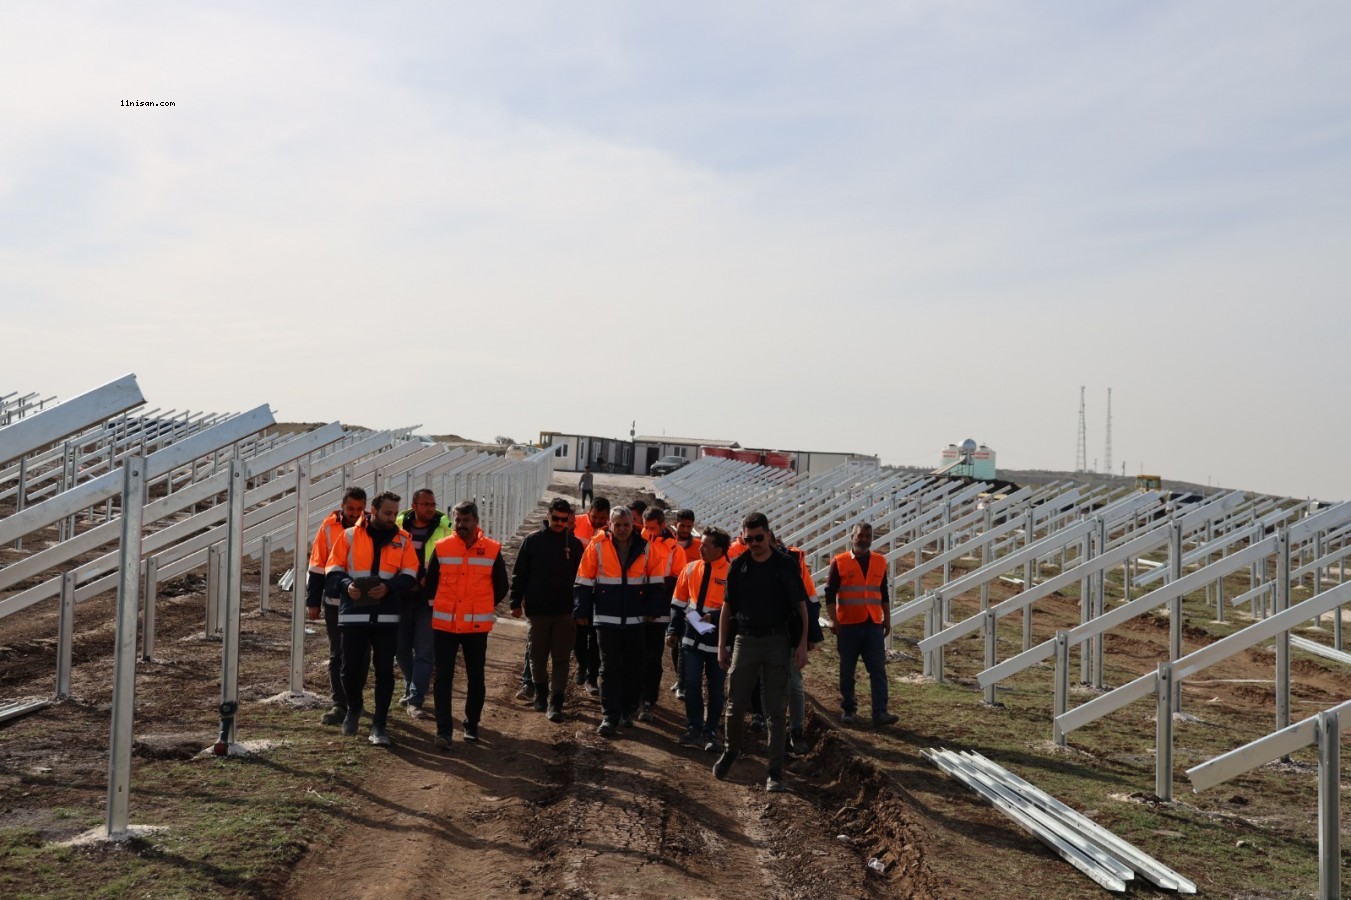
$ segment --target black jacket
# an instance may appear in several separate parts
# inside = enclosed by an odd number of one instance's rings
[[[585,547],[570,529],[555,534],[545,522],[541,529],[525,537],[514,561],[510,591],[512,609],[523,608],[527,616],[571,615],[573,611],[573,591],[577,572]]]
[[[768,560],[773,564],[782,589],[780,593],[784,598],[783,620],[787,627],[790,645],[795,647],[801,638],[803,626],[801,604],[807,602],[806,592],[801,579],[800,563],[796,557],[775,547]],[[737,609],[738,601],[745,589],[743,585],[747,566],[753,561],[750,551],[745,551],[732,562],[728,570],[724,614],[732,613],[739,629],[744,626]]]

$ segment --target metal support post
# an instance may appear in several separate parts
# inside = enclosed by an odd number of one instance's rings
[[[1081,624],[1085,624],[1092,618],[1092,577],[1084,577],[1079,580]],[[1080,645],[1080,683],[1086,684],[1091,682],[1091,643]],[[1085,535],[1079,545],[1077,564],[1082,567],[1087,565],[1092,555],[1092,533]]]
[[[1289,631],[1283,631],[1275,637],[1276,667],[1276,730],[1282,729],[1290,725],[1290,650]],[[1289,608],[1290,594],[1290,550],[1289,533],[1286,528],[1279,532],[1276,552],[1277,572],[1273,614],[1278,614]]]
[[[218,578],[220,553],[218,544],[212,544],[208,549],[208,556],[206,576],[206,596],[204,630],[204,636],[209,639],[218,632],[218,609],[220,602],[219,592],[220,586]]]
[[[988,669],[994,666],[996,662],[997,615],[993,609],[986,609],[984,614],[985,622],[985,668]],[[984,699],[987,704],[994,705],[996,701],[996,685],[992,681],[984,690]]]
[[[1091,682],[1093,686],[1100,689],[1104,687],[1104,635],[1098,634],[1092,640],[1092,649]],[[1105,611],[1106,576],[1105,569],[1100,568],[1094,576],[1094,583],[1092,616],[1096,618],[1102,616]],[[1107,534],[1105,521],[1099,517],[1095,539],[1096,545],[1095,556],[1105,554],[1107,547]]]
[[[290,688],[292,696],[303,694],[304,638],[306,611],[305,605],[308,565],[310,549],[308,544],[309,500],[310,479],[308,458],[297,461],[296,476],[296,512],[293,565]]]
[[[226,553],[223,561],[224,585],[222,610],[224,614],[222,650],[221,703],[221,734],[216,749],[217,755],[224,755],[236,736],[236,721],[234,713],[238,705],[238,678],[242,581],[243,531],[245,485],[245,463],[236,455],[229,463],[226,530]]]
[[[1067,711],[1069,687],[1069,645],[1066,633],[1058,630],[1055,639],[1055,649],[1053,739],[1055,744],[1062,747],[1066,746],[1066,735],[1056,720]]]
[[[1156,678],[1156,775],[1155,794],[1162,802],[1172,802],[1173,725],[1171,698],[1173,690],[1172,662],[1160,662],[1158,666]]]
[[[142,660],[149,661],[153,660],[156,634],[156,607],[158,572],[158,557],[152,556],[145,561],[145,604],[143,617],[142,654]]]
[[[26,484],[27,464],[27,455],[20,457],[19,461],[18,480],[18,490],[16,496],[16,513],[24,510],[25,506],[27,486]],[[22,537],[18,537],[15,541],[14,549],[17,551],[22,551]]]
[[[261,543],[260,582],[260,611],[266,613],[269,609],[271,551],[272,535],[265,535]]]
[[[1339,717],[1335,712],[1325,711],[1319,714],[1317,724],[1318,745],[1319,841],[1319,898],[1340,898],[1340,873],[1341,863],[1340,840],[1340,772]]]
[[[63,700],[70,696],[71,688],[71,675],[73,652],[73,624],[77,575],[75,569],[62,574],[58,629],[58,644],[56,698]]]
[[[1182,634],[1183,630],[1182,595],[1172,597],[1169,602],[1170,616],[1170,646],[1169,658],[1170,662],[1182,657]],[[1176,519],[1170,523],[1170,583],[1174,583],[1182,578],[1183,570],[1182,552],[1183,548],[1181,525]],[[1171,709],[1176,712],[1181,710],[1180,701],[1180,685],[1174,683],[1169,677]]]
[[[145,480],[145,459],[139,456],[131,456],[123,461],[124,481],[122,495],[120,556],[110,739],[110,753],[106,828],[109,839],[120,840],[127,838],[134,710],[136,637],[139,599],[139,580],[142,543],[143,509],[141,502]]]
[[[1316,566],[1312,574],[1313,592],[1316,596],[1323,591],[1323,566]],[[1324,546],[1322,531],[1314,534],[1313,553],[1314,560],[1322,559]],[[1315,625],[1320,629],[1323,625],[1323,617],[1320,613],[1315,620]]]

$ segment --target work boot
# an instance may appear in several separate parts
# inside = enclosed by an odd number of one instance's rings
[[[541,683],[535,683],[533,686],[533,709],[538,712],[545,712],[547,708],[547,704],[548,697],[546,685]]]
[[[725,749],[715,763],[712,769],[712,774],[719,780],[725,780],[733,764],[740,754],[737,751],[729,749]]]
[[[782,772],[777,770],[770,770],[766,783],[765,791],[769,793],[782,793],[786,791],[786,786],[784,785]]]
[[[328,711],[321,716],[321,723],[325,725],[341,725],[346,717],[347,711],[345,706],[334,704]]]
[[[343,721],[343,734],[346,736],[355,736],[358,731],[359,722],[362,712],[361,707],[351,707],[347,711]]]
[[[564,697],[563,692],[559,691],[550,693],[547,709],[547,717],[549,721],[556,723],[563,722],[563,717],[562,708]]]

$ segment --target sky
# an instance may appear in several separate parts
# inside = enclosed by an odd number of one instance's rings
[[[132,371],[152,407],[225,413],[270,403],[280,421],[323,421],[531,441],[543,430],[625,437],[630,432],[727,439],[749,446],[877,454],[885,464],[925,465],[968,436],[995,449],[1000,468],[1074,469],[1081,385],[1086,389],[1088,464],[1105,468],[1106,392],[1112,388],[1112,469],[1288,496],[1351,499],[1344,345],[1351,331],[1351,6],[1343,2],[1167,2],[545,3],[91,3],[9,0],[0,6],[0,390],[70,397]]]

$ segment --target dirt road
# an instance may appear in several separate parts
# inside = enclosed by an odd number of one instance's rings
[[[675,740],[684,723],[668,691],[655,723],[637,724],[612,741],[596,735],[600,704],[582,691],[570,691],[564,723],[554,724],[514,697],[524,645],[525,626],[510,620],[499,624],[490,639],[488,671],[490,689],[477,746],[456,740],[449,754],[432,749],[433,724],[395,715],[394,746],[363,784],[367,799],[351,814],[352,825],[333,847],[311,854],[294,873],[287,895],[302,898],[380,896],[397,884],[402,895],[418,897],[532,895],[566,897],[739,897],[896,896],[896,884],[872,874],[854,846],[834,839],[835,832],[818,803],[833,801],[823,760],[809,758],[797,764],[792,793],[775,797],[764,792],[764,755],[741,759],[726,783],[711,777],[712,754],[679,747]]]

